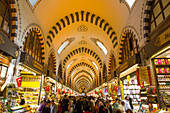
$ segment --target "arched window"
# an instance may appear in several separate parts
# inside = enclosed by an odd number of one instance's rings
[[[48,70],[50,70],[55,74],[56,73],[55,70],[55,65],[53,55],[51,54],[48,59]]]
[[[24,51],[28,53],[30,54],[28,55],[30,55],[35,59],[41,63],[42,63],[42,51],[41,47],[40,40],[38,37],[38,33],[35,31],[31,31],[28,35],[24,44]]]
[[[164,20],[168,17],[170,13],[169,10],[170,12],[170,8],[169,4],[170,4],[169,0],[155,0],[151,3],[153,3],[152,5],[150,19],[150,27],[151,25],[150,32],[151,32]]]
[[[11,18],[11,12],[9,0],[0,0],[0,31],[4,32],[8,37],[10,37],[11,31],[12,30],[11,25],[12,24],[11,21],[12,21]]]
[[[134,37],[135,36],[131,33],[129,32],[127,33],[123,36],[125,39],[122,46],[123,46],[122,51],[122,63],[129,59],[131,57],[138,52],[138,48],[137,41]]]

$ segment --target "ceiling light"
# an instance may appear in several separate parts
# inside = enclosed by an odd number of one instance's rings
[[[105,47],[101,42],[97,41],[97,45],[101,48],[105,55],[107,54],[107,49]]]
[[[67,70],[70,66],[74,61],[70,62],[71,63],[67,66]]]
[[[93,64],[96,68],[98,71],[98,68],[96,64],[94,64],[96,63],[92,61]]]
[[[135,1],[136,0],[126,0],[126,1],[131,9],[131,7],[132,7]]]
[[[58,50],[58,54],[60,54],[65,47],[69,44],[69,41],[68,40],[66,41],[62,44]]]
[[[38,0],[36,0],[29,0],[30,3],[33,7],[34,5],[37,1]]]

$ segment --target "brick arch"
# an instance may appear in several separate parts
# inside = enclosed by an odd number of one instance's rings
[[[102,61],[100,57],[92,50],[85,47],[81,47],[72,51],[67,55],[63,61],[63,66],[65,66],[65,65],[69,59],[75,55],[79,54],[80,53],[86,53],[90,55],[95,58],[98,63],[100,66],[101,69],[102,67]]]
[[[73,79],[71,76],[72,73],[69,73],[68,77],[67,81],[68,79],[68,83],[72,82],[70,81],[71,77],[74,81],[74,79],[77,75],[81,73],[85,73],[90,76],[92,80],[94,80],[93,76],[92,76],[90,72],[89,74],[89,72],[85,70],[80,70],[82,71],[79,71],[73,75]]]
[[[86,79],[82,79],[78,81],[77,84],[79,84],[83,82],[88,83],[86,84],[90,84]],[[90,87],[89,85],[88,87]]]
[[[93,71],[94,75],[96,75],[96,72],[94,68],[89,64],[85,62],[81,62],[73,66],[69,72],[68,76],[70,76],[73,71],[80,66],[85,66],[89,68]]]
[[[15,41],[17,37],[18,27],[18,19],[17,8],[17,4],[15,0],[11,0],[9,1],[10,3],[11,12],[12,20],[12,26],[11,39],[13,41]]]
[[[84,78],[88,79],[90,82],[94,82],[90,80],[90,78],[84,75],[82,75],[78,77],[73,81],[75,82],[83,77]]]
[[[150,28],[149,24],[150,20],[150,16],[151,12],[152,4],[154,0],[146,0],[146,3],[144,12],[143,25],[143,36],[145,40],[145,41],[149,41],[149,28]]]
[[[120,41],[119,54],[119,64],[122,64],[122,54],[123,44],[125,40],[125,37],[127,33],[131,33],[136,40],[138,41],[138,36],[139,38],[138,34],[134,28],[135,27],[129,26],[127,28],[126,26],[123,30],[121,34]]]
[[[53,26],[51,30],[49,30],[49,35],[47,36],[47,40],[46,42],[49,47],[50,47],[53,40],[53,38],[55,38],[58,33],[66,27],[70,25],[71,24],[82,21],[91,23],[92,24],[100,28],[108,35],[112,42],[113,46],[114,49],[116,47],[118,43],[117,42],[117,37],[115,36],[116,34],[112,27],[110,26],[108,22],[107,22],[99,16],[96,15],[89,12],[81,11],[79,12],[72,13],[68,15],[63,18],[61,18],[59,22],[58,22]]]
[[[54,50],[50,52],[49,56],[52,55],[54,64],[54,71],[56,74],[56,58]],[[49,57],[48,56],[48,58],[49,58]]]
[[[42,61],[44,64],[45,60],[45,47],[43,34],[40,28],[35,26],[31,26],[28,28],[27,29],[23,37],[24,38],[22,42],[24,47],[24,43],[28,35],[31,31],[36,31],[34,32],[38,33],[38,37],[40,41],[41,48],[42,52]]]

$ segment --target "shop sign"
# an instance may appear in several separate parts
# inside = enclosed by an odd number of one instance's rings
[[[170,28],[169,28],[166,30],[161,34],[157,37],[154,38],[149,42],[148,43],[141,51],[144,59],[146,59],[150,57],[157,52],[170,44]]]
[[[2,64],[8,66],[9,66],[9,62],[10,63],[7,57],[4,57],[4,56],[0,54],[0,64]]]
[[[156,38],[154,45],[159,47],[164,44],[168,41],[170,40],[170,28],[169,28],[160,35]]]
[[[129,62],[125,62],[124,64],[120,66],[120,72],[124,71],[125,70],[129,67]]]
[[[37,61],[31,56],[27,53],[26,52],[22,52],[21,55],[21,60],[20,61],[25,64],[31,67],[32,68],[34,68],[38,70],[42,73],[46,73],[46,69],[45,66],[44,66],[40,63]]]
[[[145,84],[152,85],[152,83],[150,73],[149,67],[141,67],[137,69],[137,77],[138,85],[143,84],[143,81]]]
[[[21,86],[22,82],[22,77],[20,77],[16,79],[17,85],[19,88]]]
[[[33,60],[32,62],[33,66],[41,71],[43,71],[43,66],[39,63],[37,61]]]

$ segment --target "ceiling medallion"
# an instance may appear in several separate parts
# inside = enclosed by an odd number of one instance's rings
[[[81,40],[81,41],[77,43],[81,45],[83,44],[87,44],[88,43],[84,40]]]
[[[77,29],[78,32],[87,32],[88,30],[88,28],[84,25],[80,25]]]

